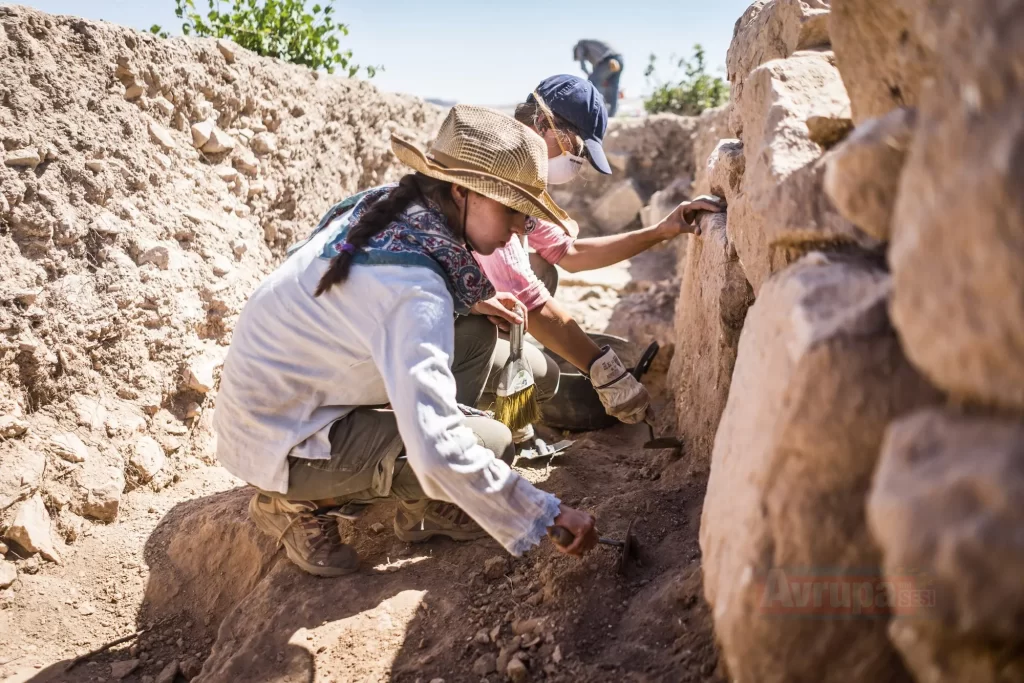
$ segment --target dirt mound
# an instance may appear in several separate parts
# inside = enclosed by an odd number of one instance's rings
[[[39,490],[68,542],[84,516],[109,521],[116,517],[123,488],[144,485],[159,488],[209,456],[211,435],[208,428],[215,381],[235,319],[248,293],[296,238],[306,234],[330,205],[355,190],[400,175],[387,141],[393,130],[423,142],[438,122],[438,108],[410,98],[380,93],[367,83],[320,75],[303,68],[257,57],[224,41],[164,40],[116,26],[7,6],[0,8],[0,140],[0,426],[0,504]],[[62,445],[68,433],[74,438],[73,449]]]

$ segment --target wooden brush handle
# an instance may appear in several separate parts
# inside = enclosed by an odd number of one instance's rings
[[[568,548],[575,540],[575,536],[567,529],[561,526],[553,526],[548,530],[548,534],[554,543],[564,548]]]

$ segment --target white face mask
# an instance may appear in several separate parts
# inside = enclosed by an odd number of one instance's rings
[[[576,179],[583,170],[585,159],[581,157],[573,155],[567,152],[563,152],[560,156],[548,159],[548,168],[547,185],[553,185],[566,184]]]

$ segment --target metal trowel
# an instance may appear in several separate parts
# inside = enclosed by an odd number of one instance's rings
[[[643,446],[644,449],[650,449],[657,450],[666,449],[681,450],[683,447],[683,441],[677,437],[665,437],[655,438],[654,433],[654,426],[652,420],[646,417],[645,422],[647,423],[650,433],[650,438]],[[648,371],[659,350],[658,342],[654,341],[645,351],[640,360],[632,371],[635,378],[638,380]]]
[[[633,533],[634,519],[629,522],[623,541],[602,537],[597,540],[599,544],[617,547],[620,551],[617,567],[618,573],[625,573],[631,562],[640,565],[639,548]],[[569,546],[575,541],[575,536],[566,528],[559,526],[554,526],[549,531],[549,535],[555,543],[564,548]]]

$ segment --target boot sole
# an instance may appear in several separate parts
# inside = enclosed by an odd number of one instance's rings
[[[321,566],[310,563],[294,553],[288,545],[283,542],[279,543],[284,547],[286,555],[291,562],[307,573],[320,577],[337,577],[353,573],[358,570],[358,563],[350,567],[339,568]],[[267,517],[266,513],[259,509],[257,502],[258,497],[254,496],[250,501],[248,508],[250,518],[262,532],[272,537],[278,537],[281,532]]]
[[[419,543],[424,542],[436,536],[443,536],[457,542],[466,542],[481,539],[489,536],[486,531],[481,530],[479,531],[465,532],[434,530],[402,530],[395,525],[394,531],[397,538],[403,542],[414,543]]]

